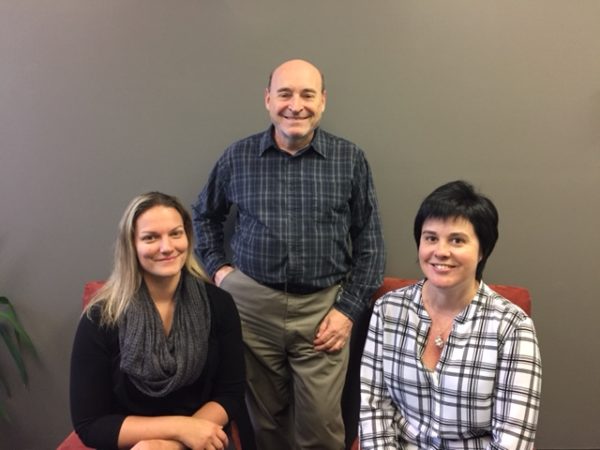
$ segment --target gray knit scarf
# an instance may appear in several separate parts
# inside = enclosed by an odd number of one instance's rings
[[[151,397],[163,397],[176,390],[192,383],[200,376],[206,362],[210,329],[210,310],[205,286],[202,281],[190,274],[186,270],[182,270],[182,275],[175,294],[175,309],[172,326],[169,335],[165,335],[161,319],[144,281],[119,324],[119,340],[121,356],[120,368],[140,391]]]

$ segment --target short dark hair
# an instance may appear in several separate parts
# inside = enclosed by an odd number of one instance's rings
[[[463,218],[471,223],[478,238],[481,252],[481,260],[476,267],[476,280],[481,281],[484,268],[487,260],[494,248],[498,238],[498,223],[499,219],[497,209],[490,199],[476,192],[473,186],[465,181],[460,180],[447,183],[439,187],[426,197],[421,204],[414,221],[414,237],[418,249],[419,247],[423,224],[429,218],[438,219]]]

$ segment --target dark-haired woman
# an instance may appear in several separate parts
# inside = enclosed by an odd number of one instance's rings
[[[361,392],[360,437],[362,450],[377,449],[532,449],[534,440],[539,410],[541,382],[541,361],[533,322],[522,310],[490,289],[482,280],[483,269],[498,237],[498,213],[489,199],[475,192],[471,185],[461,180],[440,186],[423,201],[415,219],[414,230],[419,262],[425,278],[416,284],[387,294],[377,301],[371,320],[361,368]]]
[[[156,191],[136,197],[128,206],[120,222],[113,270],[107,282],[92,299],[79,323],[72,352],[70,393],[72,419],[76,431],[86,446],[102,449],[128,448],[160,450],[210,450],[227,448],[228,437],[222,428],[242,410],[245,378],[243,352],[239,316],[230,295],[210,283],[192,256],[192,224],[189,214],[176,198]]]

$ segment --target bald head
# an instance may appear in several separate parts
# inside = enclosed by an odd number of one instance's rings
[[[283,63],[274,70],[269,79],[269,85],[265,91],[265,106],[269,113],[271,121],[274,127],[274,138],[276,143],[281,150],[292,153],[309,145],[325,109],[326,97],[321,72],[312,64],[304,60],[294,59]]]
[[[271,89],[273,78],[277,76],[280,71],[289,72],[287,71],[296,72],[304,72],[308,75],[312,72],[316,73],[320,79],[321,91],[322,93],[325,92],[325,84],[324,77],[321,71],[315,66],[309,62],[305,60],[299,59],[292,59],[285,62],[278,66],[270,73],[268,81],[267,90]]]

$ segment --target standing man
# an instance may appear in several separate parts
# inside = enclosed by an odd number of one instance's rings
[[[271,72],[264,102],[272,123],[268,130],[236,142],[227,149],[214,168],[193,209],[198,254],[217,285],[230,292],[234,298],[242,320],[249,388],[247,398],[259,450],[307,449],[340,450],[344,448],[344,431],[340,403],[348,359],[348,345],[353,323],[367,306],[370,296],[382,281],[384,254],[380,221],[372,176],[363,152],[356,145],[317,128],[327,100],[322,73],[305,60],[289,60]],[[223,224],[233,204],[237,207],[236,227],[231,242],[233,261],[229,261],[225,254]]]

